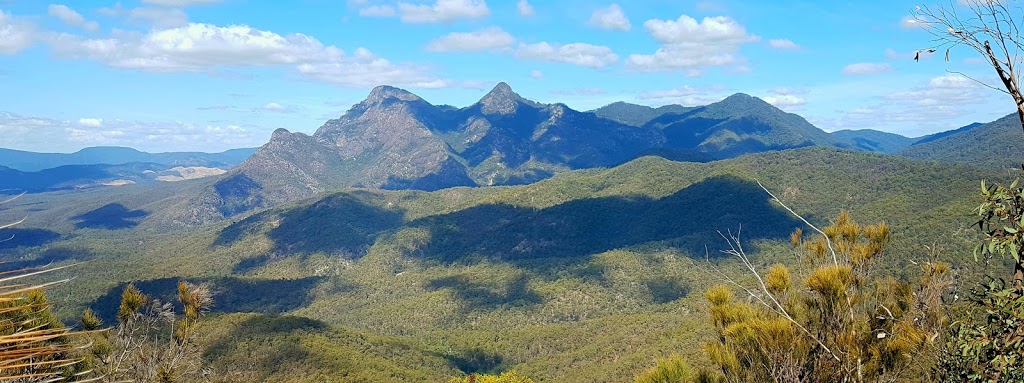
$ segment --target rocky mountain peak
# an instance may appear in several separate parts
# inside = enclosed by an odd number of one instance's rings
[[[522,97],[513,91],[511,87],[506,82],[500,82],[486,95],[479,101],[483,114],[511,114],[516,111],[519,103],[526,103]]]
[[[374,88],[363,103],[377,104],[382,102],[385,100],[392,98],[398,99],[404,101],[417,101],[422,100],[420,97],[406,90],[386,85],[382,85]]]

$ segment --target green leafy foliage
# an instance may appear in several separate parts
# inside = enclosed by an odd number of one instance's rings
[[[938,371],[945,376],[945,382],[974,382],[995,383],[1024,381],[1024,301],[1024,297],[1017,288],[1006,288],[1004,283],[993,281],[971,292],[970,300],[971,306],[966,317],[954,323],[952,330],[952,336],[947,346],[949,352],[938,367]]]

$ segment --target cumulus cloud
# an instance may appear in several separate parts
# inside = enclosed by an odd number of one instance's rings
[[[485,17],[490,15],[490,10],[484,0],[438,0],[432,4],[419,4],[400,2],[397,5],[397,10],[401,21],[409,23],[448,23],[463,19],[473,19]]]
[[[807,100],[802,96],[791,94],[787,94],[781,95],[766,96],[761,99],[781,109],[786,109],[806,104]]]
[[[544,75],[542,71],[534,69],[530,73],[530,77],[534,79],[540,79],[544,77]]]
[[[33,44],[35,39],[35,27],[26,21],[16,18],[10,14],[0,10],[0,54],[10,55],[15,54],[27,48]]]
[[[99,23],[92,21],[86,21],[82,15],[65,5],[55,4],[51,4],[48,8],[48,15],[55,17],[65,24],[70,26],[84,29],[88,31],[95,31],[99,29]]]
[[[768,41],[768,46],[775,49],[788,50],[798,50],[801,48],[799,45],[788,39],[772,39]]]
[[[479,31],[464,33],[454,32],[433,40],[426,45],[426,50],[434,52],[465,52],[495,50],[510,47],[517,41],[514,37],[500,28],[496,27],[490,27]]]
[[[631,28],[631,24],[621,8],[618,4],[611,4],[610,6],[594,10],[589,21],[589,25],[599,28],[609,30],[629,31]]]
[[[843,68],[842,73],[845,75],[870,75],[883,73],[892,71],[893,67],[887,63],[854,63]]]
[[[594,68],[604,68],[617,62],[619,58],[609,47],[592,45],[584,43],[574,43],[562,45],[544,42],[533,44],[520,44],[516,52],[516,56],[522,59],[565,63]]]
[[[205,125],[180,122],[153,122],[118,120],[104,120],[98,125],[93,125],[42,117],[29,116],[0,112],[0,147],[14,148],[35,151],[74,151],[86,146],[127,146],[143,150],[156,151],[183,150],[220,151],[233,148],[259,146],[265,139],[265,134],[255,135],[247,129],[236,125]]]
[[[902,29],[912,30],[915,29],[922,29],[928,26],[924,23],[923,23],[916,19],[912,16],[904,16],[901,20],[899,24]]]
[[[160,72],[205,72],[216,73],[218,69],[233,67],[285,67],[309,78],[348,87],[369,87],[384,83],[417,87],[442,87],[445,83],[425,73],[426,69],[413,65],[392,63],[363,48],[357,48],[352,55],[334,46],[326,46],[314,37],[302,34],[279,35],[273,32],[260,30],[244,25],[235,25],[224,27],[208,24],[192,23],[182,27],[151,31],[147,33],[118,31],[108,38],[86,38],[70,34],[55,34],[49,41],[56,56],[72,59],[94,60],[113,68]]]
[[[524,17],[531,17],[535,15],[535,10],[528,0],[520,0],[517,4],[517,9],[519,14]]]
[[[625,63],[634,70],[649,72],[683,71],[690,75],[700,75],[708,67],[722,67],[745,68],[745,60],[737,54],[743,44],[759,41],[759,37],[747,33],[746,28],[727,16],[706,17],[699,21],[687,15],[681,15],[677,20],[666,20],[652,19],[645,22],[644,26],[648,32],[661,46],[655,53],[649,55],[637,54],[630,55]]]
[[[980,105],[988,105],[992,103],[989,93],[982,86],[959,74],[945,74],[928,80],[908,90],[889,93],[879,97],[871,104],[858,106],[840,112],[839,117],[832,120],[827,120],[820,122],[835,129],[862,129],[866,128],[881,129],[914,136],[951,128],[950,122],[964,119],[976,112]],[[1012,103],[1008,103],[1006,111],[1012,110]]]
[[[81,118],[78,122],[80,126],[91,127],[100,127],[104,124],[102,119],[94,118]]]

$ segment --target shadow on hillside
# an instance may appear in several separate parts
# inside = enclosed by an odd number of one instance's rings
[[[291,316],[262,315],[246,319],[234,326],[227,335],[220,337],[206,348],[203,353],[203,359],[207,362],[213,362],[219,359],[239,354],[247,360],[239,360],[234,362],[268,364],[290,364],[305,361],[311,356],[309,350],[293,339],[286,339],[281,342],[280,336],[292,333],[304,334],[315,333],[321,333],[330,329],[327,324],[310,318]],[[268,365],[258,371],[273,370],[273,367]],[[258,348],[259,355],[251,355],[253,350]],[[247,349],[239,352],[239,348]]]
[[[280,314],[307,306],[313,298],[308,293],[324,279],[319,277],[313,277],[291,280],[259,280],[228,277],[188,279],[192,283],[210,283],[213,296],[212,312],[223,313],[244,312],[270,314]],[[151,297],[166,302],[175,304],[176,310],[180,313],[177,295],[177,285],[180,278],[163,278],[159,279],[134,282],[135,286]],[[116,323],[116,315],[120,302],[121,295],[126,284],[122,283],[95,300],[90,306],[106,323]]]
[[[250,235],[266,231],[268,238],[274,243],[270,253],[243,260],[236,267],[236,272],[241,272],[262,266],[277,259],[296,254],[309,254],[319,252],[345,256],[353,259],[362,257],[381,234],[398,227],[403,223],[404,211],[387,209],[372,205],[369,200],[376,194],[361,192],[353,192],[332,195],[306,206],[288,210],[283,213],[273,211],[255,215],[233,224],[222,230],[214,242],[213,246],[230,246]]]
[[[480,348],[474,348],[454,355],[450,354],[438,353],[434,355],[441,357],[447,361],[449,365],[467,374],[479,374],[496,373],[502,370],[504,358],[499,354],[488,352]]]
[[[118,203],[112,203],[86,213],[71,218],[76,221],[75,226],[80,229],[87,228],[105,229],[112,230],[129,229],[138,226],[141,220],[150,214],[143,210],[130,210],[123,205]]]
[[[424,218],[411,222],[409,226],[423,228],[431,232],[430,240],[415,254],[420,257],[447,263],[460,263],[482,258],[505,260],[526,267],[548,262],[535,262],[547,258],[576,259],[610,250],[661,241],[703,256],[706,245],[714,257],[724,244],[719,231],[742,229],[743,239],[785,238],[800,222],[773,206],[768,196],[756,183],[735,177],[713,177],[695,184],[667,197],[657,200],[644,197],[615,197],[578,200],[543,209],[538,209],[500,204],[479,206],[444,215]]]
[[[95,253],[90,250],[75,248],[53,248],[45,251],[37,257],[32,259],[16,259],[8,260],[0,257],[0,272],[44,267],[67,261],[82,261],[90,259],[94,257]]]
[[[495,284],[477,281],[466,275],[459,275],[431,280],[426,285],[427,289],[433,291],[444,289],[450,289],[463,304],[463,312],[491,310],[500,307],[521,307],[541,303],[543,298],[528,287],[528,278],[523,275],[508,282]]]
[[[0,229],[0,250],[13,249],[24,247],[35,247],[44,245],[60,239],[60,235],[56,232],[44,229],[30,228],[9,228],[5,229]]]

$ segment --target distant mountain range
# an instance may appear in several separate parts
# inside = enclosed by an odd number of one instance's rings
[[[716,103],[698,107],[668,106],[656,108],[619,102],[588,112],[575,111],[563,104],[543,104],[524,98],[501,82],[475,104],[462,108],[434,105],[405,90],[381,85],[338,119],[328,121],[312,135],[277,130],[269,141],[216,185],[216,195],[206,199],[224,216],[313,196],[323,191],[347,187],[429,190],[460,186],[510,185],[531,183],[568,170],[614,166],[651,153],[671,159],[703,162],[759,152],[813,146],[834,147],[891,154],[910,145],[913,139],[875,131],[848,131],[832,134],[822,131],[798,115],[785,112],[756,97],[738,93]]]
[[[226,171],[219,168],[171,166],[162,164],[133,162],[119,165],[92,164],[88,165],[66,165],[34,172],[27,172],[0,166],[0,194],[11,194],[24,192],[35,193],[60,190],[83,189],[108,186],[122,186],[139,183],[156,182],[173,182],[219,175]]]
[[[574,110],[561,103],[542,104],[523,97],[501,82],[477,102],[464,108],[432,104],[407,90],[381,85],[339,118],[325,122],[313,135],[278,129],[267,144],[257,149],[240,149],[219,153],[146,153],[127,148],[107,147],[90,148],[71,154],[49,154],[0,149],[0,173],[13,182],[0,183],[0,189],[48,190],[154,180],[175,180],[214,175],[204,168],[231,169],[207,189],[181,218],[183,222],[200,223],[315,196],[323,192],[351,187],[432,191],[449,187],[529,184],[569,170],[612,167],[649,154],[679,161],[704,162],[726,159],[752,153],[808,147],[827,147],[904,156],[917,159],[987,166],[1017,167],[1024,147],[1020,126],[1010,116],[988,124],[972,124],[956,130],[915,138],[873,130],[848,130],[826,133],[796,114],[785,112],[758,98],[740,93],[708,105],[695,107],[671,105],[656,108],[619,102],[586,112]],[[172,166],[182,166],[183,174],[165,173]],[[140,169],[150,173],[131,173]]]
[[[145,163],[175,166],[196,167],[194,166],[228,168],[236,166],[253,154],[257,148],[246,148],[230,150],[220,153],[182,152],[156,153],[148,153],[125,147],[89,147],[74,153],[40,153],[0,148],[0,166],[26,172],[36,172],[47,169],[70,165],[121,165],[131,163]]]

